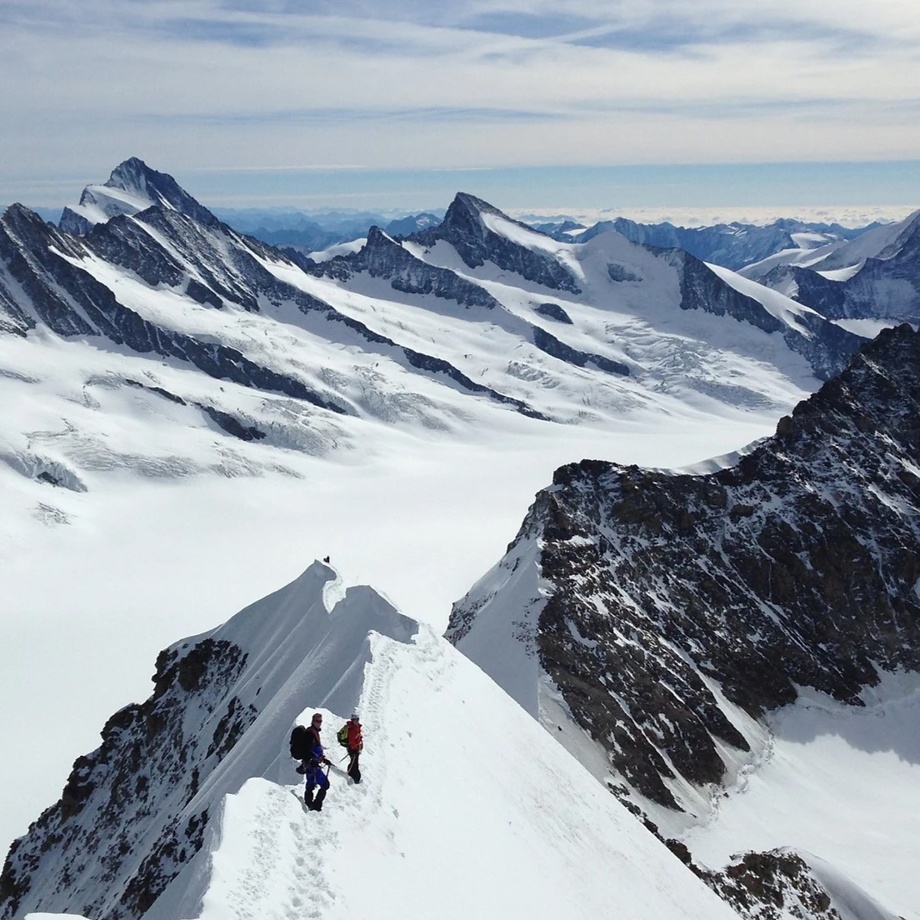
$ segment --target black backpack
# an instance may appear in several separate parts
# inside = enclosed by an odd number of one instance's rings
[[[312,752],[311,736],[307,728],[301,725],[296,725],[292,732],[290,740],[290,751],[291,757],[297,760],[304,760],[310,757]]]

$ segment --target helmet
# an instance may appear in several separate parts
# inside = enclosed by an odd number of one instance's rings
[[[352,721],[357,722],[359,721],[359,717],[358,713],[354,712],[356,713],[352,713],[351,718]]]

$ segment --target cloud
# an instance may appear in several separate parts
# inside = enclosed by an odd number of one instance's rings
[[[365,163],[380,168],[679,162],[776,161],[787,159],[912,159],[918,156],[914,125],[920,92],[920,21],[913,2],[857,3],[850,0],[762,0],[755,6],[728,0],[650,0],[597,4],[595,0],[397,0],[385,6],[369,0],[85,0],[0,0],[0,75],[9,91],[0,96],[0,120],[16,129],[4,132],[1,198],[20,182],[38,183],[84,169],[103,176],[123,156],[156,154],[159,169],[273,168],[288,162]]]

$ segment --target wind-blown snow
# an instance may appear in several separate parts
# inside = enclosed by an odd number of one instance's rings
[[[805,336],[809,336],[808,330],[796,320],[803,314],[819,315],[814,310],[795,301],[779,292],[767,288],[733,271],[707,262],[709,268],[731,287],[762,304],[768,312],[786,325],[794,328]]]

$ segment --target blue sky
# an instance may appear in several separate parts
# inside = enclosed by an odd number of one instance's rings
[[[85,183],[103,181],[117,163],[133,154],[176,177],[195,195],[211,206],[444,207],[457,189],[475,192],[506,208],[540,208],[744,204],[920,204],[920,20],[914,0],[834,0],[695,1],[497,0],[396,0],[387,4],[347,0],[0,0],[0,71],[5,92],[0,95],[0,200],[52,206],[75,200]]]

